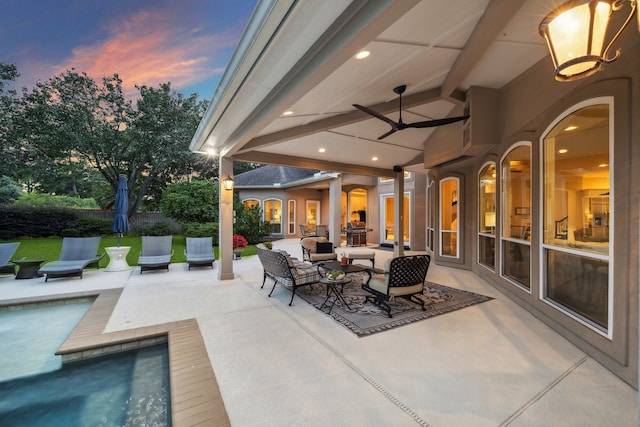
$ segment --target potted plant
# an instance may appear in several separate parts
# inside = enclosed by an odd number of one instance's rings
[[[327,274],[327,278],[332,281],[339,281],[344,278],[345,274],[345,273],[339,270],[332,270]]]
[[[240,259],[242,254],[243,249],[248,246],[248,242],[244,236],[238,234],[234,234],[233,237],[233,248],[234,258],[236,259]]]
[[[273,243],[269,241],[264,242],[263,244],[267,249],[271,250],[273,246]]]

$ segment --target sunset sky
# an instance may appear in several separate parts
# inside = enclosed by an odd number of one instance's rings
[[[187,95],[196,92],[203,98],[210,99],[258,0],[45,0],[0,0],[0,62],[15,64],[21,76],[15,86],[32,88],[38,80],[44,80],[72,68],[85,72],[99,83],[102,76],[119,73],[128,94],[135,95],[135,84],[155,86],[162,82],[171,81],[172,87]]]

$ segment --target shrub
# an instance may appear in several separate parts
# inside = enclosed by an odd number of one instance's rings
[[[111,228],[113,221],[109,219],[87,218],[79,218],[69,224],[69,228],[62,230],[62,237],[87,237],[107,235],[112,234]]]
[[[64,208],[75,209],[100,209],[96,201],[91,198],[85,199],[77,197],[51,195],[31,192],[33,193],[24,193],[13,203],[17,206],[24,206],[34,208],[56,208],[60,209]]]
[[[242,236],[237,234],[233,234],[233,249],[237,249],[244,248],[248,246],[248,244],[247,240]]]
[[[171,224],[167,222],[159,222],[147,227],[139,229],[137,234],[141,235],[152,236],[158,236],[173,235],[173,228]]]
[[[217,244],[219,233],[219,226],[217,222],[207,222],[203,223],[193,222],[182,224],[183,235],[186,237],[212,237],[214,244]]]
[[[271,223],[262,220],[261,209],[257,206],[246,208],[241,205],[236,205],[236,222],[234,226],[234,232],[243,236],[252,244],[258,243],[271,233]]]
[[[23,236],[37,237],[62,236],[62,230],[69,228],[71,223],[77,218],[73,211],[68,209],[50,208],[37,208],[13,205],[9,206],[0,207],[0,230],[3,230],[2,239],[12,239]]]
[[[187,182],[181,182],[170,185],[163,193],[160,208],[164,215],[179,222],[208,222],[215,221],[217,217],[217,186],[212,182],[208,180],[194,180]]]

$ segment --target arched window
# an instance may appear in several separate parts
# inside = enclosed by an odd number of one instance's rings
[[[446,178],[440,181],[440,255],[459,258],[459,241],[458,237],[459,231],[459,225],[458,221],[460,209],[459,203],[460,179],[451,177],[453,178]]]
[[[501,236],[502,276],[530,291],[530,248],[531,226],[531,146],[529,142],[522,142],[515,145],[503,158],[501,165],[501,183],[502,207],[500,216],[501,222]]]
[[[613,312],[610,255],[613,218],[613,178],[610,166],[613,162],[611,146],[613,139],[611,126],[613,111],[612,98],[598,98],[578,105],[559,117],[542,137],[543,161],[542,186],[543,190],[542,207],[542,219],[544,234],[541,249],[543,284],[543,297],[557,307],[590,326],[601,332],[609,332]]]
[[[480,170],[478,180],[478,187],[479,191],[478,198],[478,222],[479,226],[478,245],[478,262],[483,265],[491,269],[495,269],[495,241],[496,219],[496,164],[492,162],[487,164]]]
[[[268,199],[264,201],[264,217],[265,221],[271,222],[272,230],[271,234],[282,234],[282,201],[278,199]]]
[[[256,206],[260,207],[260,200],[254,199],[244,199],[243,201],[243,205],[245,208],[246,209]]]
[[[427,246],[432,252],[434,249],[435,221],[435,212],[436,208],[435,197],[435,183],[433,179],[430,179],[426,189],[426,201],[427,205],[426,210],[426,223],[427,233],[426,237],[427,241]]]

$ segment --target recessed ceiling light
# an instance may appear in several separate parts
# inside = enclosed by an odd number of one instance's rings
[[[570,131],[574,130],[578,128],[576,125],[570,125],[566,127],[562,130],[566,131]]]
[[[373,161],[377,161],[378,159],[378,157],[377,156],[373,156],[371,160]]]
[[[326,152],[326,149],[324,148],[319,148],[318,152],[322,153]]]
[[[598,167],[602,168],[610,166],[607,164],[602,163],[604,164],[599,164]]]
[[[355,56],[356,59],[363,59],[369,56],[370,54],[370,52],[368,51],[359,51]]]
[[[559,152],[557,153],[564,154],[568,152],[568,150],[566,149],[561,149],[557,151]]]
[[[282,113],[283,116],[288,116],[293,115],[294,112],[292,110],[288,110]]]

